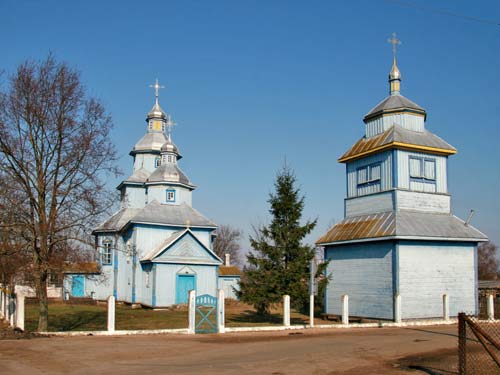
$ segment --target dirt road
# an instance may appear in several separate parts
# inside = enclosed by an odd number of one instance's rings
[[[273,375],[306,374],[318,375],[351,374],[390,374],[427,373],[416,370],[405,370],[409,365],[419,365],[423,357],[433,358],[434,363],[448,367],[453,365],[453,349],[457,346],[456,325],[447,327],[401,328],[330,330],[312,330],[297,332],[258,333],[190,336],[174,335],[112,337],[40,338],[28,340],[0,340],[0,373],[5,374],[199,374],[269,374]],[[440,357],[441,353],[451,362],[445,365]]]

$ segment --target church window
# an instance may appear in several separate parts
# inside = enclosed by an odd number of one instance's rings
[[[168,162],[171,163],[172,161],[172,155],[168,155]]]
[[[112,245],[111,241],[107,240],[103,242],[101,257],[101,261],[102,265],[108,265],[112,264]]]
[[[171,189],[168,189],[166,192],[166,201],[169,202],[175,202],[175,190]]]
[[[436,168],[435,161],[436,160],[422,157],[410,157],[409,161],[410,165],[410,176],[411,180],[416,181],[432,183],[435,183],[436,177]]]
[[[161,157],[156,157],[155,160],[155,168],[159,167],[161,164]]]
[[[381,163],[376,163],[362,167],[357,169],[357,183],[358,187],[361,187],[375,185],[380,185],[381,173]]]

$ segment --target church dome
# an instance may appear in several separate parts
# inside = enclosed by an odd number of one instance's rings
[[[165,120],[167,117],[165,113],[158,103],[157,101],[149,112],[148,111],[147,117],[147,121],[149,121],[151,119],[161,119]]]

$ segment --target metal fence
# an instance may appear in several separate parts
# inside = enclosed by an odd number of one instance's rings
[[[460,312],[458,324],[459,342],[458,349],[459,375],[485,375],[500,374],[500,322],[483,320],[461,313]]]

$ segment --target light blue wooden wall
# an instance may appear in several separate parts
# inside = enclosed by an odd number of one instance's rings
[[[347,173],[347,197],[354,197],[374,193],[374,192],[387,190],[392,188],[393,184],[392,179],[392,151],[386,151],[347,163],[346,167]],[[381,185],[379,190],[373,186],[369,186],[362,188],[358,193],[357,180],[357,169],[364,166],[368,165],[381,162]]]
[[[423,132],[425,128],[425,124],[424,117],[422,116],[406,113],[399,113],[401,114],[396,114],[384,116],[368,121],[365,126],[365,133],[367,138],[372,137],[378,134],[382,133],[390,127],[395,124],[399,125],[406,129],[419,132]]]
[[[448,193],[447,184],[447,157],[417,152],[412,152],[401,150],[397,150],[397,171],[398,175],[397,180],[397,188],[406,189],[414,189],[419,187],[415,186],[412,186],[410,182],[409,169],[409,160],[410,156],[423,157],[431,158],[436,160],[436,193]],[[422,187],[417,190],[422,191]]]
[[[188,189],[181,186],[177,186],[169,184],[162,184],[160,185],[150,185],[148,188],[148,202],[155,200],[161,203],[178,204],[185,203],[191,206],[192,204],[192,190]],[[172,203],[166,202],[166,189],[172,189],[176,191],[176,200]]]
[[[450,315],[455,316],[462,311],[468,313],[475,314],[477,310],[477,302],[476,295],[477,291],[475,259],[475,244],[461,243],[403,241],[398,245],[399,273],[399,289],[402,301],[402,319],[442,317],[442,297],[445,293],[449,295]]]
[[[134,171],[135,171],[142,168],[150,172],[151,173],[156,169],[155,164],[155,159],[160,156],[160,152],[156,153],[158,154],[150,153],[139,153],[135,155],[134,162]]]
[[[225,298],[232,299],[238,299],[236,295],[235,290],[240,290],[239,281],[240,283],[240,277],[230,276],[224,276],[220,275],[218,279],[218,289],[220,289],[224,290],[225,296]]]
[[[175,304],[176,288],[176,274],[196,274],[196,289],[197,295],[208,294],[216,297],[217,287],[217,266],[211,266],[189,265],[177,264],[166,264],[156,263],[156,306],[167,306]]]
[[[393,260],[393,251],[394,245],[391,241],[378,242],[327,247],[325,251],[326,258],[331,260],[327,272],[333,278],[327,288],[326,303],[326,313],[341,315],[341,296],[346,293],[349,297],[349,312],[351,316],[358,316],[385,319],[393,319],[393,280],[392,276]]]

